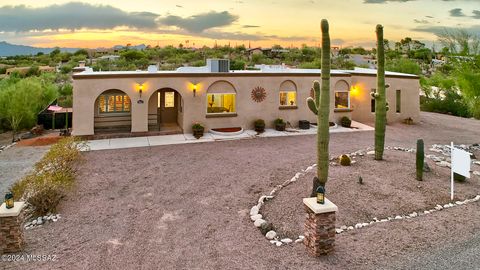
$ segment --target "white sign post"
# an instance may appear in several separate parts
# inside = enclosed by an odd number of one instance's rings
[[[451,142],[451,199],[453,202],[454,198],[454,173],[470,178],[470,168],[471,162],[470,155],[472,155],[468,152],[460,149],[455,148],[453,142]]]

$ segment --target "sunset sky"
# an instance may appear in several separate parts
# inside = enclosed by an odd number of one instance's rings
[[[219,45],[229,44],[241,44],[266,47],[276,44],[284,46],[298,46],[302,44],[317,45],[320,35],[319,25],[322,18],[329,19],[333,45],[372,47],[375,39],[374,26],[379,23],[385,26],[385,37],[392,41],[397,41],[408,36],[431,44],[436,38],[434,33],[445,28],[461,28],[480,33],[480,0],[265,0],[247,0],[217,1],[179,0],[175,1],[151,0],[122,1],[118,0],[65,1],[41,0],[0,0],[0,41],[6,41],[11,43],[47,47],[108,47],[127,44],[174,45],[181,43],[188,46],[212,46],[216,40]]]

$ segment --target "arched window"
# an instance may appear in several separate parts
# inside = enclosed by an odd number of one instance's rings
[[[98,110],[99,114],[118,113],[129,113],[131,109],[131,103],[130,99],[127,94],[122,91],[118,90],[109,90],[102,93],[98,98]]]
[[[336,83],[334,88],[335,94],[335,109],[350,109],[350,88],[347,82],[343,80],[341,80]]]
[[[226,81],[218,81],[209,86],[207,93],[207,114],[232,114],[236,113],[236,91],[232,84]]]
[[[280,86],[279,98],[280,106],[283,107],[296,107],[297,105],[297,88],[294,82],[288,80],[283,82]]]

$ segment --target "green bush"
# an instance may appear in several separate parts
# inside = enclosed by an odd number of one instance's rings
[[[420,97],[420,106],[422,111],[434,112],[469,118],[472,117],[472,113],[470,112],[468,104],[464,100],[460,95],[452,91],[445,91],[445,98],[432,98]]]
[[[61,140],[51,148],[41,160],[35,164],[34,171],[19,181],[12,185],[10,189],[14,195],[15,200],[25,200],[32,207],[32,211],[35,216],[41,216],[49,213],[54,213],[60,201],[66,194],[69,188],[73,185],[76,171],[76,164],[80,159],[80,153],[78,149],[82,143],[72,137],[68,137]]]
[[[350,128],[351,126],[351,122],[352,122],[349,117],[345,116],[343,116],[340,121],[341,126],[343,127]]]
[[[340,165],[345,166],[350,166],[351,164],[351,158],[347,155],[344,154],[339,157],[339,161]]]

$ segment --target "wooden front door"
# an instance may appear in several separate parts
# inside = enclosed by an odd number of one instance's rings
[[[158,116],[159,124],[177,123],[178,106],[179,102],[179,96],[177,92],[173,90],[160,90],[158,93],[159,97]]]

